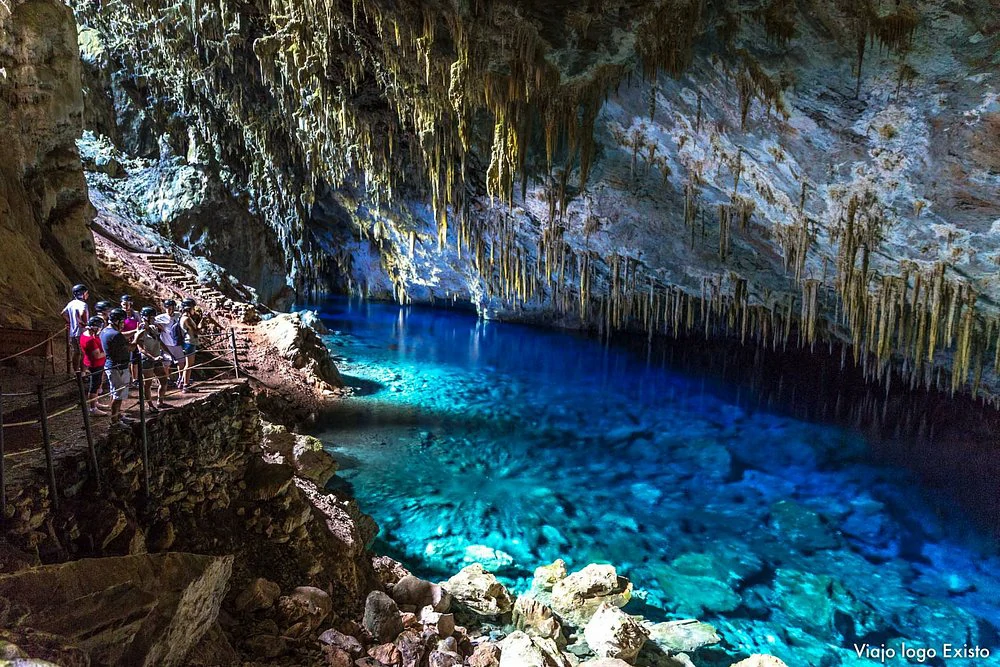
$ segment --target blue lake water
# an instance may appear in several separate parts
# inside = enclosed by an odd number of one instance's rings
[[[592,562],[612,563],[635,584],[636,597],[627,609],[656,620],[696,617],[716,625],[724,645],[694,657],[697,665],[729,664],[735,657],[754,652],[774,653],[792,665],[873,665],[879,661],[856,654],[863,644],[900,651],[903,645],[937,652],[923,664],[982,665],[1000,661],[962,658],[963,647],[996,647],[1000,615],[1000,564],[995,541],[941,492],[928,489],[913,472],[884,464],[860,432],[834,425],[812,423],[747,403],[723,383],[675,370],[665,351],[645,351],[556,331],[479,321],[472,313],[333,299],[319,310],[333,334],[325,338],[345,378],[357,391],[318,434],[342,466],[333,484],[348,488],[382,528],[375,550],[394,556],[418,575],[442,580],[471,562],[481,562],[517,590],[527,589],[534,568],[562,557],[572,571]]]

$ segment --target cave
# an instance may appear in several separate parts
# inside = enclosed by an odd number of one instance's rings
[[[72,0],[0,0],[0,662],[67,665],[311,665],[381,667],[779,667],[922,663],[953,667],[989,664],[1000,638],[1000,15],[988,0]]]

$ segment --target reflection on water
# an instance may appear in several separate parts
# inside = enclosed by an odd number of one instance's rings
[[[712,620],[726,636],[730,655],[757,649],[782,655],[792,664],[850,664],[852,640],[992,643],[999,620],[1000,564],[989,530],[997,526],[995,414],[940,395],[866,385],[850,366],[842,370],[839,349],[828,356],[772,352],[692,341],[648,344],[624,338],[608,346],[578,335],[482,321],[460,312],[333,300],[321,314],[335,334],[327,339],[347,377],[366,391],[340,406],[320,435],[344,465],[337,483],[348,486],[383,528],[377,547],[425,576],[443,578],[469,562],[481,562],[520,588],[535,567],[562,556],[573,567],[610,561],[634,581],[647,614]]]

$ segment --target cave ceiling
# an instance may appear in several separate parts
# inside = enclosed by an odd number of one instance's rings
[[[474,302],[487,316],[533,318],[572,326],[728,335],[773,346],[839,339],[852,343],[854,357],[877,376],[895,359],[913,383],[933,381],[934,369],[946,362],[952,386],[977,386],[998,360],[997,267],[1000,262],[1000,104],[997,91],[999,12],[987,1],[889,0],[415,2],[410,0],[214,0],[117,2],[71,1],[94,57],[140,102],[147,132],[197,137],[222,175],[249,193],[256,211],[268,218],[285,251],[288,273],[304,283],[337,272],[355,289],[404,301],[452,297]],[[342,222],[353,231],[347,239],[334,233]]]

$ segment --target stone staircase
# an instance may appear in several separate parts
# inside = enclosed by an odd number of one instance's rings
[[[158,279],[166,286],[171,288],[182,298],[189,296],[208,310],[223,314],[240,322],[248,323],[248,311],[255,311],[251,305],[235,301],[216,289],[198,282],[196,274],[187,266],[178,262],[172,255],[157,253],[132,253],[149,264]]]

